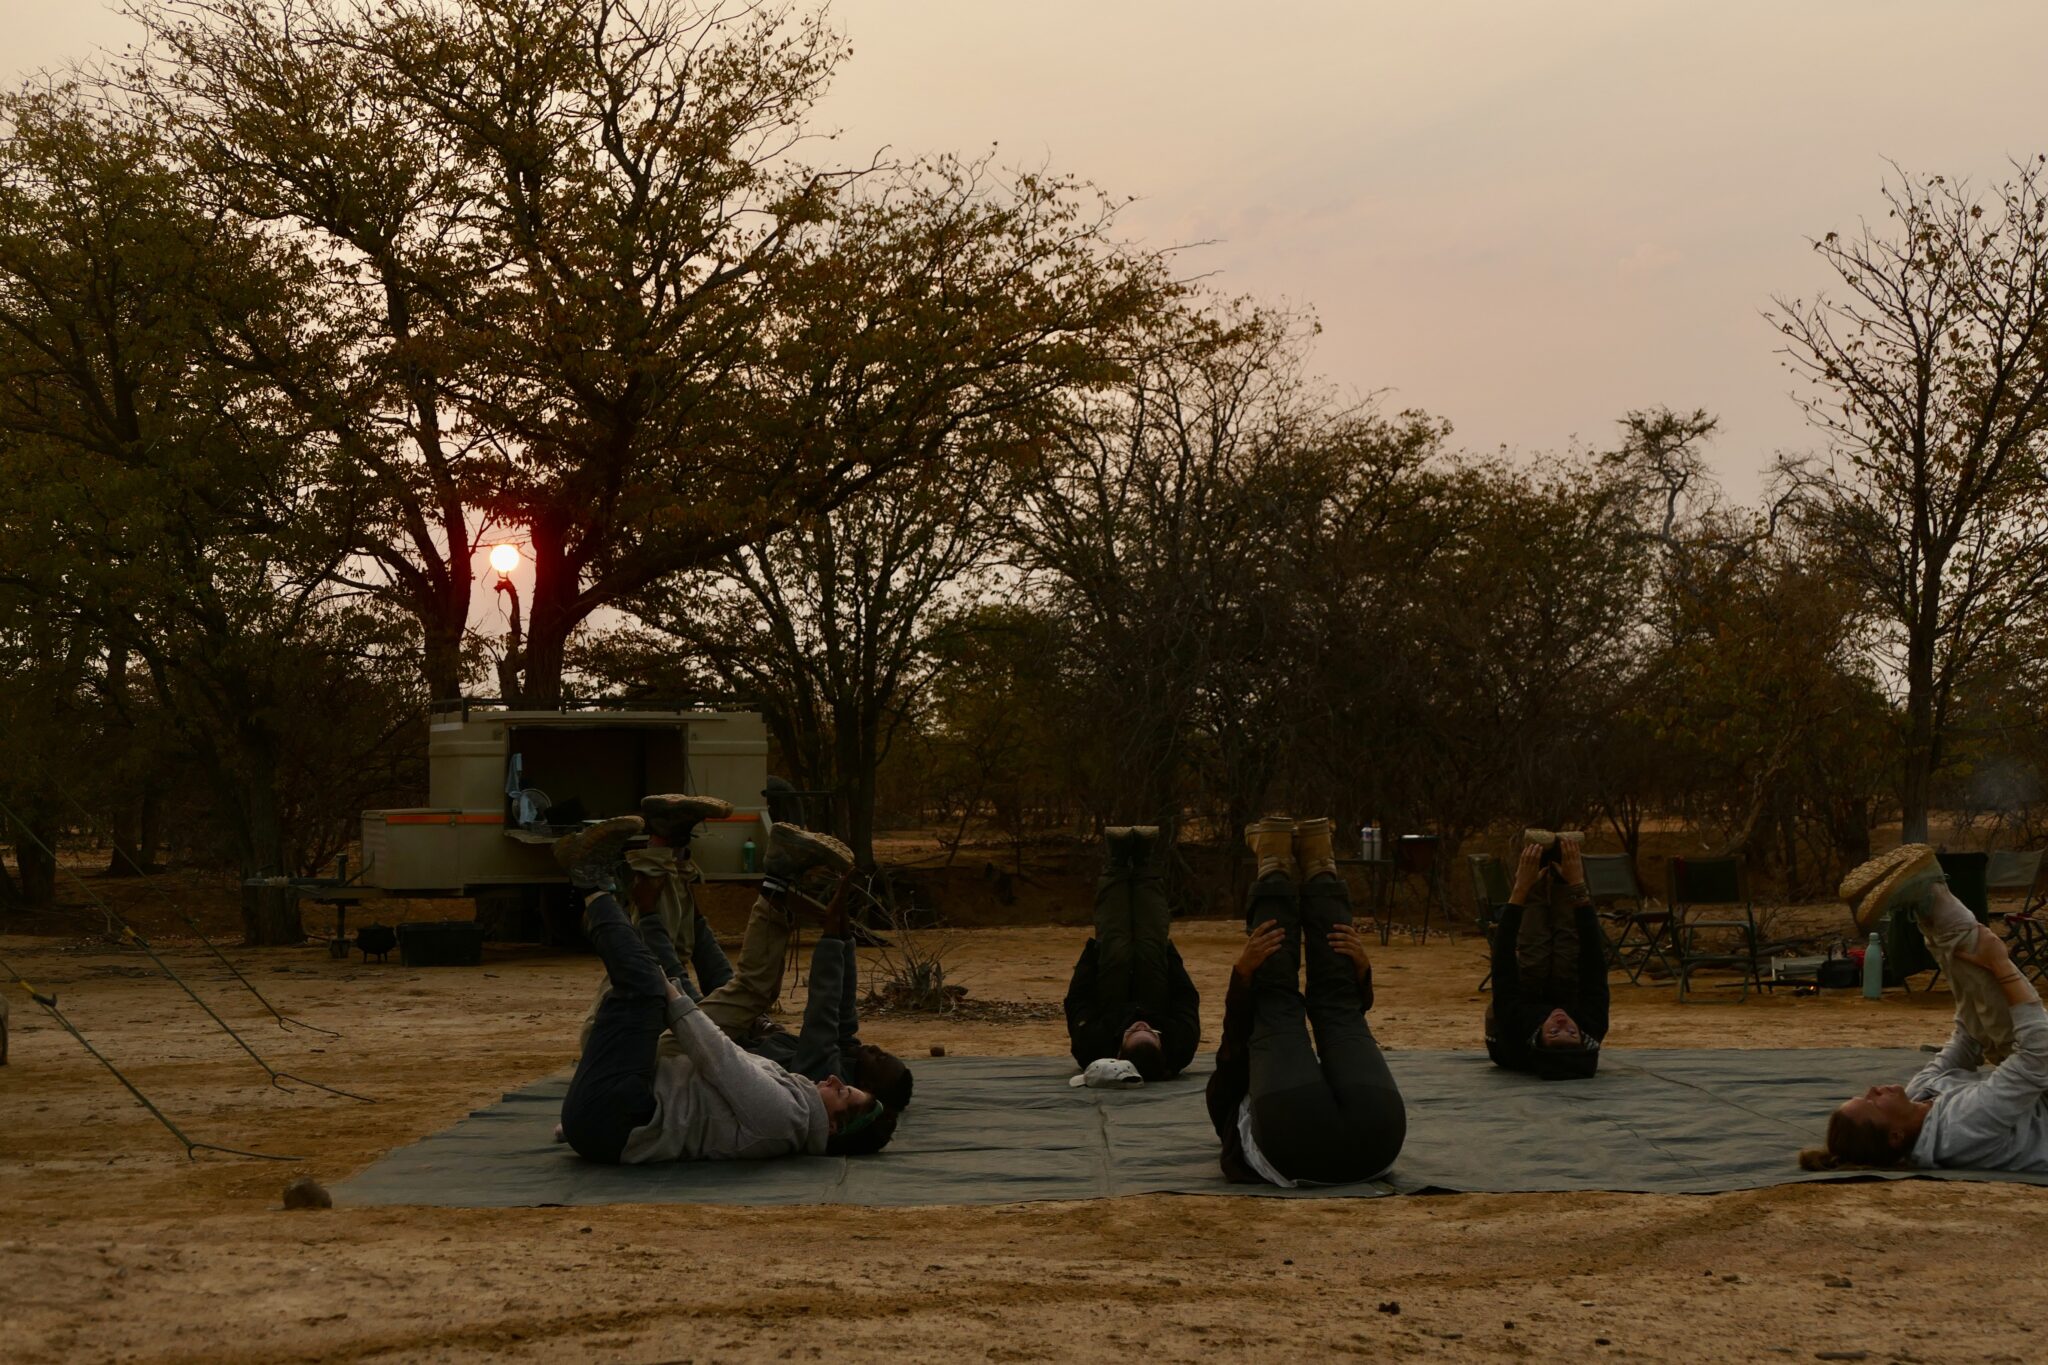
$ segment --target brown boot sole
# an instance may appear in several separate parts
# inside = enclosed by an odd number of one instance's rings
[[[850,849],[835,837],[805,829],[793,824],[776,824],[770,834],[769,856],[786,851],[798,862],[807,865],[822,865],[835,874],[845,872],[853,866],[854,860]]]
[[[709,819],[724,819],[732,814],[733,808],[730,802],[714,797],[692,794],[658,794],[645,797],[640,801],[640,814],[649,821],[695,821]]]
[[[592,855],[608,844],[616,845],[616,852],[622,852],[627,842],[644,831],[645,821],[638,815],[612,817],[588,828],[557,839],[552,846],[553,857],[560,867],[569,870],[592,859]]]

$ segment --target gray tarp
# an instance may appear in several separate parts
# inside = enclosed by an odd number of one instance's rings
[[[1224,1182],[1201,1093],[1210,1059],[1175,1081],[1124,1092],[1069,1088],[1073,1066],[1064,1058],[951,1058],[916,1062],[916,1096],[890,1147],[880,1156],[610,1167],[584,1162],[550,1139],[567,1076],[538,1082],[414,1145],[392,1152],[334,1190],[342,1203],[494,1207],[650,1203],[927,1205],[1001,1203],[1159,1193],[1243,1194],[1359,1197],[1430,1191],[1496,1192],[1619,1191],[1705,1194],[1813,1179],[1793,1162],[1798,1147],[1817,1141],[1827,1114],[1839,1100],[1873,1082],[1903,1079],[1928,1059],[1920,1051],[1851,1049],[1771,1050],[1614,1049],[1590,1081],[1544,1082],[1500,1071],[1477,1051],[1397,1051],[1388,1055],[1408,1107],[1408,1141],[1391,1175],[1383,1182],[1294,1192]],[[2012,1179],[2048,1184],[2048,1178],[1939,1171],[1943,1178]]]

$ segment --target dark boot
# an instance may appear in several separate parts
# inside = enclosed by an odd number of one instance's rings
[[[1153,854],[1160,830],[1157,825],[1138,826],[1113,826],[1105,828],[1105,843],[1108,871],[1138,873],[1150,870]]]

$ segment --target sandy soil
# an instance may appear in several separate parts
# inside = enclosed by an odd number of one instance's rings
[[[281,1209],[280,1188],[298,1172],[333,1181],[569,1060],[575,1023],[596,974],[591,959],[493,949],[482,969],[420,970],[329,960],[321,946],[230,953],[279,1007],[344,1036],[284,1030],[189,943],[166,951],[273,1066],[377,1097],[374,1105],[278,1087],[139,956],[53,937],[0,936],[0,956],[59,998],[68,1015],[196,1138],[298,1157],[278,1164],[212,1155],[193,1161],[75,1043],[16,994],[12,1064],[0,1071],[0,1358],[26,1360],[802,1359],[828,1357],[1047,1359],[1269,1357],[2035,1360],[2048,1356],[2048,1285],[2035,1275],[2048,1191],[1926,1182],[1796,1187],[1714,1197],[1482,1196],[1286,1202],[1170,1197],[984,1209]],[[1947,994],[1678,1007],[1668,989],[1617,987],[1617,1044],[1778,1046],[1927,1043],[1945,1033]],[[1391,1047],[1477,1046],[1479,941],[1469,937],[1380,952],[1375,1027]],[[1008,1014],[1051,1016],[1082,937],[1075,928],[984,928],[956,934],[951,959],[972,1000],[1041,1006]],[[873,1021],[870,1036],[905,1055],[1060,1052],[1064,1035],[1050,1016],[1005,1023],[901,1014]],[[1192,922],[1176,928],[1198,983],[1221,982],[1237,933],[1227,922]],[[1205,1008],[1213,1040],[1221,991]]]

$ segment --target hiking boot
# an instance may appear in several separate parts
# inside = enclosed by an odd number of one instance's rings
[[[1870,860],[1850,872],[1839,886],[1838,894],[1849,906],[1860,932],[1869,932],[1879,924],[1888,909],[1911,899],[1911,892],[1925,889],[1938,875],[1935,851],[1930,845],[1916,843],[1903,845],[1887,854]]]
[[[1297,875],[1293,845],[1296,822],[1285,814],[1274,814],[1245,826],[1245,840],[1257,859],[1256,877],[1264,877],[1275,872],[1283,872],[1291,879]]]
[[[843,873],[853,867],[852,853],[844,844],[831,836],[807,830],[794,824],[776,823],[770,834],[768,851],[763,863],[764,882],[787,888],[793,887],[809,871],[820,867],[835,875]]]
[[[1321,873],[1335,874],[1337,869],[1333,846],[1333,821],[1326,817],[1295,822],[1292,844],[1293,855],[1298,865],[1300,878],[1305,881]]]
[[[556,840],[552,846],[555,860],[568,874],[571,886],[582,891],[616,891],[619,885],[623,854],[631,840],[644,832],[645,822],[638,814],[605,820]]]
[[[1113,826],[1105,828],[1104,837],[1109,864],[1112,870],[1144,871],[1149,866],[1153,847],[1160,831],[1157,825],[1138,826]]]
[[[640,814],[645,819],[649,833],[674,846],[688,845],[697,823],[707,819],[723,819],[732,815],[732,804],[717,797],[689,794],[659,794],[644,797],[640,803]]]

